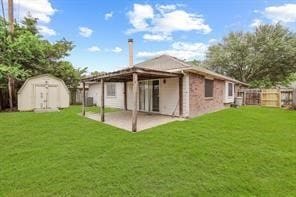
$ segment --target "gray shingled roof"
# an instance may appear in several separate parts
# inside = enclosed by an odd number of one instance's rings
[[[191,65],[185,64],[187,63],[181,61],[174,57],[167,55],[162,55],[160,56],[155,58],[139,63],[135,65],[135,67],[139,67],[151,69],[158,70],[167,71],[177,69],[182,69],[191,67]]]
[[[219,79],[232,81],[238,83],[246,85],[248,84],[241,82],[237,80],[221,74],[215,72],[202,67],[197,66],[190,63],[185,62],[172,56],[168,55],[161,55],[161,56],[139,63],[131,67],[137,69],[135,68],[150,69],[151,71],[166,72],[190,72],[197,73],[201,75],[207,76],[207,75],[215,77]],[[108,75],[113,74],[117,74],[121,71],[125,71],[132,68],[127,67],[127,68],[121,70],[108,73],[101,74],[97,76],[86,77],[85,79],[96,78],[103,78]]]
[[[192,71],[197,72],[203,75],[208,75],[222,79],[231,81],[239,83],[246,85],[248,84],[246,84],[237,80],[221,74],[215,72],[199,66],[194,65],[190,63],[185,62],[177,58],[167,55],[162,55],[157,57],[134,65],[135,67],[139,67],[156,70],[167,71],[177,71],[175,70]]]

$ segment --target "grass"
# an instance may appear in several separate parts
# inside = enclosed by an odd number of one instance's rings
[[[92,106],[90,107],[86,107],[86,112],[91,112],[98,113],[100,112],[100,108],[96,106]],[[115,112],[120,110],[122,109],[114,108],[105,107],[104,112],[106,113],[111,112]],[[77,106],[76,106],[76,107],[80,108]]]
[[[72,107],[61,112],[35,114],[31,112],[23,113],[0,113],[0,196],[124,196],[128,195],[137,196],[205,196],[210,195],[223,196],[296,196],[296,112],[272,108],[246,107],[225,110],[182,122],[175,122],[134,134],[94,121],[78,116],[79,107]]]

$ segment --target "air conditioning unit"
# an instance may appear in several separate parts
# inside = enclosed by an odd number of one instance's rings
[[[86,106],[93,106],[93,97],[87,97],[86,102]]]

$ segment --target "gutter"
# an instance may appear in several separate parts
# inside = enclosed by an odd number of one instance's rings
[[[200,70],[192,67],[188,68],[186,68],[182,69],[183,74],[185,70],[186,73],[186,71],[194,73],[200,74],[204,76],[209,76],[213,77],[217,79],[229,81],[239,84],[247,86],[249,86],[249,84],[245,83],[240,81],[223,75],[218,73],[213,72],[215,71],[210,71],[209,69],[209,72],[203,71]]]

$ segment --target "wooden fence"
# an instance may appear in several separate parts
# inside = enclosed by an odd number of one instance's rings
[[[243,97],[243,104],[246,105],[258,105],[272,107],[278,107],[296,105],[296,89],[247,89],[243,89],[238,92],[238,96]]]
[[[260,97],[261,90],[259,89],[244,89],[238,92],[238,96],[243,98],[243,104],[246,105],[260,105],[260,99],[261,95]]]
[[[262,89],[261,92],[261,104],[262,106],[275,107],[281,107],[281,93],[280,89]]]
[[[281,91],[281,106],[288,106],[293,104],[293,93],[294,95],[294,104],[296,104],[296,88],[293,92],[293,89],[289,89],[285,90],[286,89],[282,90]]]

